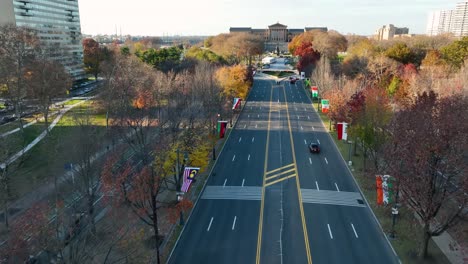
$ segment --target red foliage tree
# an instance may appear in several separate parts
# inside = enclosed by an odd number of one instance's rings
[[[391,137],[386,148],[385,159],[388,164],[388,173],[396,177],[399,183],[403,198],[406,203],[421,219],[423,226],[419,256],[423,258],[427,257],[429,240],[433,236],[437,236],[460,221],[466,214],[468,183],[466,160],[466,152],[468,145],[468,104],[466,97],[457,96],[440,98],[432,91],[418,96],[413,104],[408,108],[396,114],[388,127]]]
[[[299,56],[299,61],[297,65],[297,67],[299,71],[306,71],[307,66],[314,65],[320,58],[320,54],[316,51],[314,50],[311,42],[302,42],[295,50],[294,55]]]
[[[49,209],[47,204],[43,203],[40,203],[33,206],[25,212],[13,222],[8,240],[7,245],[0,248],[0,261],[5,261],[5,263],[22,263],[28,260],[30,255],[34,255],[50,246],[52,241],[51,238],[54,237],[54,229],[49,223],[48,215]]]
[[[156,250],[157,259],[157,263],[160,263],[160,254],[159,249],[160,241],[158,210],[166,205],[160,201],[158,196],[163,190],[163,177],[161,176],[164,172],[163,163],[156,158],[157,161],[150,165],[144,165],[141,169],[137,166],[133,166],[128,162],[120,167],[118,160],[121,155],[115,155],[107,160],[102,173],[102,180],[105,192],[114,197],[116,202],[126,204],[138,218],[153,229],[154,235],[154,246]],[[157,150],[163,158],[166,154],[161,150]]]

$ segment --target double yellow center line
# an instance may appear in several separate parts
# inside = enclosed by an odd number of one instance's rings
[[[296,178],[297,191],[303,229],[305,246],[307,257],[307,262],[311,264],[312,262],[306,224],[304,213],[299,179],[297,171],[297,167],[294,144],[292,133],[291,125],[287,100],[286,101],[286,106],[291,148],[292,148],[293,163],[267,172],[268,151],[270,131],[270,126],[272,107],[272,102],[273,86],[270,95],[270,100],[268,122],[267,136],[265,152],[264,170],[264,174],[262,188],[261,206],[260,211],[258,236],[257,245],[256,264],[260,264],[261,254],[262,233],[263,223],[263,217],[265,194],[265,188],[272,185],[290,178]],[[286,93],[283,87],[283,92],[286,99]]]
[[[292,178],[297,176],[297,174],[294,164],[289,164],[289,165],[267,172],[265,176],[269,176],[265,178],[265,182],[267,182],[263,185],[266,187],[282,181],[287,179]],[[289,169],[285,171],[280,171],[285,169]]]

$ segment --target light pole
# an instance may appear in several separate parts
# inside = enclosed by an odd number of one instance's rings
[[[348,140],[348,146],[349,144],[348,153],[348,165],[350,166],[352,165],[351,156],[351,145],[354,143],[350,140]]]
[[[395,202],[393,207],[392,208],[392,230],[390,234],[390,238],[394,239],[395,237],[395,229],[396,219],[399,213],[398,209],[399,205],[398,205],[399,187],[399,183],[398,181],[397,188],[397,189],[395,197]]]

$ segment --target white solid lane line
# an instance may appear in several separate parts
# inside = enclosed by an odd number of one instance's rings
[[[235,154],[232,159],[232,161],[234,161],[236,156]]]
[[[328,164],[328,161],[326,157],[325,160],[326,164]]]
[[[358,235],[353,224],[351,223],[352,228],[356,237],[357,239],[358,237]]]
[[[304,138],[304,142],[307,146],[307,143],[305,139]]]
[[[238,217],[235,216],[233,221],[232,230],[234,230],[236,222],[236,218]]]
[[[248,160],[250,160],[250,153],[248,156]]]
[[[338,187],[337,183],[335,183],[336,188],[339,193],[340,191]]]
[[[243,179],[242,183],[242,187],[244,187],[245,179]]]
[[[310,157],[309,156],[309,161],[311,165],[312,163],[312,161]]]
[[[212,217],[210,221],[209,225],[207,229],[207,231],[209,231],[213,221],[214,217]]]
[[[252,144],[254,141],[254,136],[252,139]]]
[[[331,239],[333,239],[333,237],[330,226],[331,225],[327,224],[329,232]]]
[[[320,191],[317,180],[316,183],[317,191]]]
[[[223,187],[224,188],[227,182],[227,177],[224,182]]]
[[[242,137],[239,138],[239,144],[242,140]]]

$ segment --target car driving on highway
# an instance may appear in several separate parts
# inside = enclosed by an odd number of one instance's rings
[[[320,148],[318,143],[313,142],[309,145],[309,149],[311,153],[318,153],[316,154],[320,153]]]

